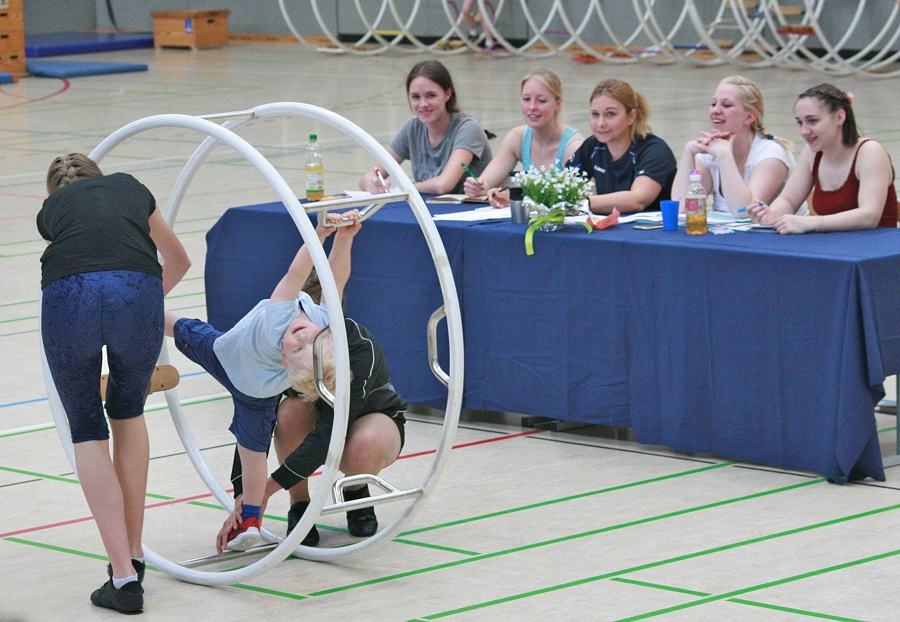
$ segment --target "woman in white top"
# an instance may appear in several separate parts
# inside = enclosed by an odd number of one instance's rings
[[[707,192],[714,195],[714,211],[728,213],[736,217],[749,217],[744,207],[756,198],[768,202],[777,195],[795,165],[790,142],[767,134],[763,124],[764,106],[762,95],[755,83],[741,76],[735,75],[723,79],[715,91],[709,112],[712,131],[703,134],[685,145],[672,188],[672,198],[683,197],[688,187],[691,171],[696,169]]]
[[[531,71],[523,78],[520,88],[520,104],[525,124],[514,128],[505,136],[497,153],[477,180],[469,177],[465,180],[464,189],[467,196],[476,197],[486,194],[493,207],[504,207],[509,205],[509,192],[500,189],[506,182],[510,173],[521,160],[524,171],[532,167],[547,170],[554,168],[561,169],[585,139],[575,128],[569,127],[558,118],[562,104],[562,86],[559,76],[551,70],[545,68]]]

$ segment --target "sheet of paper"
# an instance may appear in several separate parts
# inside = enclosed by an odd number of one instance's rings
[[[437,215],[432,218],[436,221],[440,220],[453,221],[465,221],[472,222],[499,219],[511,219],[510,208],[495,208],[488,206],[489,207],[478,208],[474,210]]]
[[[368,197],[373,195],[369,191],[352,190],[345,190],[342,192],[349,197],[354,199],[358,199]]]

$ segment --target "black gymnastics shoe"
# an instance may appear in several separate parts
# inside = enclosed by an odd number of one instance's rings
[[[124,584],[121,589],[116,589],[111,579],[91,594],[91,602],[97,606],[112,609],[127,615],[143,614],[143,589],[139,581],[134,581]]]
[[[138,582],[142,583],[144,577],[145,571],[145,563],[141,562],[136,559],[132,558],[132,564],[137,574],[138,578]],[[107,571],[108,569],[108,575],[110,579],[113,577],[113,573],[112,569],[111,564],[108,564]]]
[[[370,506],[359,509],[347,511],[348,532],[355,537],[370,537],[376,533],[378,528],[378,522],[374,511],[374,507]],[[344,501],[363,499],[370,496],[368,486],[366,485],[357,490],[344,490]]]
[[[287,534],[291,533],[302,517],[310,502],[299,501],[291,505],[287,517]],[[316,526],[314,524],[301,543],[304,546],[314,546],[318,544],[320,537]]]

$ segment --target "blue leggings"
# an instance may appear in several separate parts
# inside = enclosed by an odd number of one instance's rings
[[[135,271],[99,271],[72,275],[52,282],[43,289],[41,327],[43,342],[50,370],[69,422],[73,443],[110,438],[99,391],[99,384],[102,367],[102,347],[106,345],[109,373],[106,398],[106,412],[111,419],[127,419],[142,415],[147,389],[160,353],[163,338],[164,324],[162,281],[159,277]]]

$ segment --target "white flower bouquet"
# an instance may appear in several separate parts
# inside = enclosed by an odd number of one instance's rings
[[[522,187],[523,205],[536,214],[529,221],[530,225],[525,235],[526,254],[533,255],[533,234],[538,228],[548,231],[560,230],[564,223],[565,216],[585,213],[587,200],[592,190],[592,181],[579,169],[571,168],[540,170],[533,167],[528,170],[517,173],[513,178]],[[584,222],[587,232],[592,232],[592,227]]]

